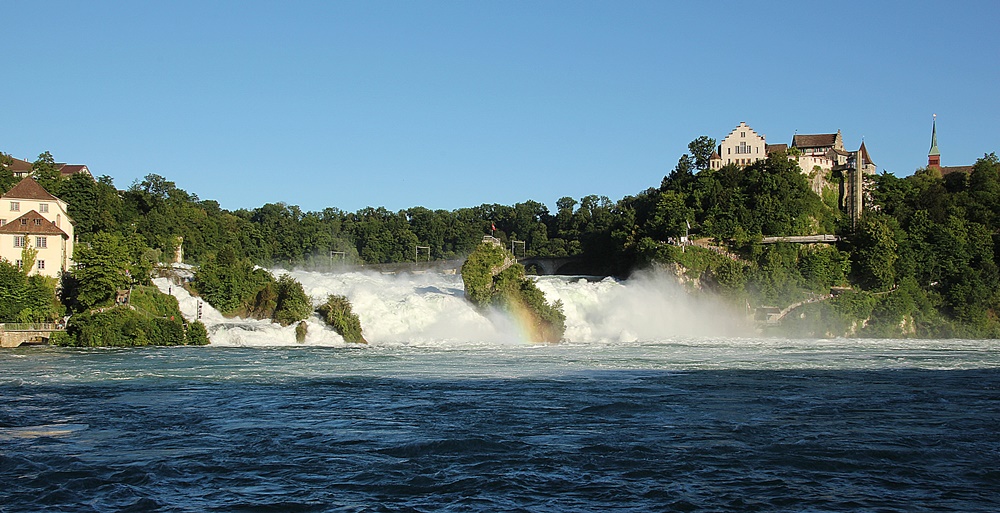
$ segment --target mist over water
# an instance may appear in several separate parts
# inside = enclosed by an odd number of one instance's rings
[[[513,319],[502,311],[481,312],[465,300],[463,283],[459,275],[424,273],[381,274],[372,272],[328,273],[296,270],[288,273],[301,283],[316,305],[332,294],[347,296],[360,319],[366,339],[373,345],[502,345],[527,343]],[[748,336],[753,334],[743,314],[734,312],[722,303],[708,296],[688,294],[674,277],[664,273],[647,272],[625,281],[608,278],[597,280],[580,277],[544,276],[535,279],[549,302],[561,301],[566,317],[565,343],[601,343],[659,341],[682,337],[723,336]],[[212,344],[222,346],[269,346],[296,345],[293,327],[283,327],[264,321],[225,318],[207,304],[202,304],[202,320],[208,328]],[[306,319],[310,330],[304,345],[343,345],[343,339],[321,322],[316,315]],[[195,318],[199,300],[164,280],[156,280],[159,288],[176,296],[186,318]]]

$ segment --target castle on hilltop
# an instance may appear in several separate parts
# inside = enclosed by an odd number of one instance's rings
[[[766,136],[757,132],[743,121],[722,140],[709,159],[709,168],[717,170],[727,165],[744,167],[766,159],[770,155],[781,152],[798,164],[803,173],[809,177],[814,193],[821,194],[823,189],[831,186],[832,177],[839,176],[843,178],[840,184],[840,205],[855,222],[864,211],[865,195],[864,177],[876,173],[877,169],[864,143],[854,152],[845,149],[841,132],[822,134],[794,134],[790,144],[767,144]]]

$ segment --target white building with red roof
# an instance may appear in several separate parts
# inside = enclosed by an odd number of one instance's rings
[[[67,213],[67,204],[47,191],[29,176],[23,179],[0,198],[0,257],[20,267],[23,263],[23,253],[26,248],[38,250],[33,267],[29,272],[56,277],[71,268],[74,242],[74,229],[73,222]]]

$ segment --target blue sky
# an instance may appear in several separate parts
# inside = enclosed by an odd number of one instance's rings
[[[742,120],[766,136],[769,143],[788,143],[794,133],[830,133],[840,129],[850,150],[864,140],[878,168],[904,177],[926,163],[932,113],[936,113],[943,165],[968,165],[987,152],[1000,151],[1000,31],[996,31],[1000,1],[939,2],[665,2],[515,1],[69,2],[0,0],[0,51],[6,75],[0,82],[0,151],[31,160],[47,149],[61,162],[87,164],[95,175],[110,175],[120,189],[150,173],[161,174],[189,192],[233,210],[282,201],[312,211],[333,207],[351,211],[370,206],[456,209],[486,203],[511,204],[531,199],[551,206],[562,196],[604,195],[614,200],[660,184],[692,139],[704,134],[720,140]]]

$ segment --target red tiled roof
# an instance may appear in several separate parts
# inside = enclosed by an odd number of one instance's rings
[[[91,174],[86,165],[59,163],[55,164],[62,177],[67,177],[73,174],[84,172]],[[6,167],[14,173],[31,173],[33,170],[33,163],[31,162],[11,157],[12,163]]]
[[[0,227],[0,234],[31,235],[58,235],[68,238],[68,234],[58,227],[52,222],[46,219],[34,210],[32,210],[14,220],[7,223]]]
[[[64,164],[57,164],[61,176],[66,177],[77,173],[84,172],[90,174],[89,170],[86,165]]]
[[[777,151],[782,151],[787,152],[789,146],[785,144],[767,144],[765,149],[767,154],[770,154]]]
[[[32,163],[27,161],[11,157],[12,163],[6,167],[13,172],[16,173],[30,172],[32,169]]]
[[[828,147],[832,147],[836,144],[837,133],[832,134],[823,134],[801,135],[797,134],[793,136],[792,147],[803,148]]]
[[[10,189],[7,193],[0,197],[4,199],[28,199],[50,201],[58,201],[58,199],[43,188],[30,176],[24,178]]]

